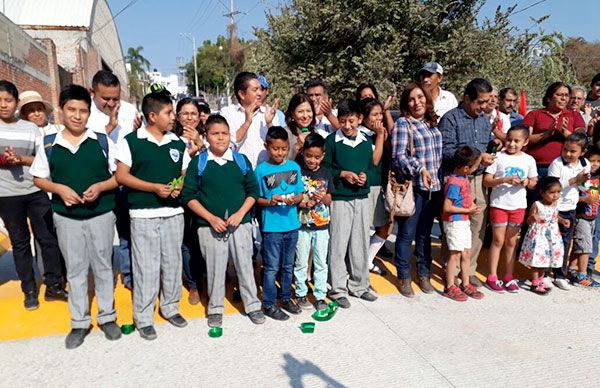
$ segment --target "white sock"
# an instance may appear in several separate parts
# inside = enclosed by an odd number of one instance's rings
[[[386,240],[382,238],[376,234],[373,234],[370,239],[370,244],[368,250],[369,267],[370,269],[373,265],[373,261],[376,255],[381,248],[385,242]]]

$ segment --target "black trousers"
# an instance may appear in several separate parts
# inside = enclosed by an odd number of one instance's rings
[[[30,241],[30,233],[27,221],[29,217],[35,238],[41,246],[44,268],[44,282],[48,285],[62,282],[63,272],[62,259],[53,226],[51,204],[47,194],[40,191],[28,195],[5,197],[0,197],[0,215],[8,231],[13,250],[13,254],[16,270],[21,283],[22,291],[26,293],[37,290],[33,265],[33,259]]]

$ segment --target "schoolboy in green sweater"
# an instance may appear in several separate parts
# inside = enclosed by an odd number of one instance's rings
[[[331,205],[330,240],[329,252],[330,256],[329,263],[332,289],[329,296],[338,302],[341,308],[350,308],[348,294],[355,296],[367,301],[373,301],[378,298],[369,291],[370,281],[368,259],[369,231],[372,212],[368,198],[370,185],[369,176],[373,168],[373,142],[357,129],[363,120],[359,105],[355,101],[345,100],[338,105],[338,120],[341,128],[326,138],[326,151],[323,165],[331,170],[335,185],[335,191]],[[348,272],[345,261],[347,253],[350,261],[350,267]]]
[[[181,248],[184,226],[183,211],[178,199],[181,188],[173,181],[184,175],[190,160],[185,144],[178,136],[171,132],[176,121],[172,103],[169,95],[161,91],[147,94],[142,101],[142,110],[148,124],[124,137],[118,144],[116,177],[119,184],[129,187],[128,199],[130,208],[131,226],[132,273],[135,286],[133,290],[133,318],[141,337],[150,341],[157,337],[153,324],[155,304],[160,290],[160,311],[165,318],[176,327],[183,327],[187,325],[186,321],[179,313],[179,302],[182,290],[182,263]]]
[[[105,134],[96,133],[85,127],[90,113],[91,99],[88,91],[80,85],[69,85],[60,92],[60,107],[65,128],[55,135],[45,137],[46,150],[40,146],[30,170],[36,185],[44,191],[54,194],[52,200],[53,217],[57,233],[59,247],[65,260],[70,290],[68,300],[72,331],[66,337],[65,344],[68,349],[73,349],[81,345],[90,330],[91,319],[88,295],[88,273],[91,266],[94,277],[94,285],[98,308],[97,322],[108,340],[116,340],[122,336],[116,321],[116,312],[114,306],[114,283],[111,259],[115,219],[114,213],[116,181],[112,174],[114,170],[114,155]]]
[[[193,158],[187,171],[182,193],[183,202],[194,212],[197,225],[200,248],[202,255],[206,260],[209,302],[208,307],[208,326],[221,328],[224,309],[225,282],[228,259],[231,255],[236,268],[241,296],[246,312],[253,323],[262,324],[265,320],[257,294],[252,261],[253,244],[250,212],[259,195],[258,184],[250,162],[245,155],[234,153],[230,148],[230,130],[226,119],[219,115],[212,115],[207,119],[205,136],[209,146],[207,150]]]

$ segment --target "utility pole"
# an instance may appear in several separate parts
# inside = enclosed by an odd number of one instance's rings
[[[234,76],[235,63],[237,59],[239,50],[236,33],[235,29],[236,29],[235,25],[234,16],[242,13],[239,11],[234,11],[234,1],[230,0],[230,12],[222,15],[230,19],[228,30],[229,36],[229,49],[231,68],[229,73],[226,78],[226,88],[227,94],[228,104],[231,104],[231,99],[230,86],[231,84],[230,79],[232,80]]]
[[[197,57],[196,42],[195,37],[193,34],[189,33],[181,33],[181,36],[188,38],[192,42],[193,54],[194,75],[195,81],[195,97],[199,97],[198,73],[197,64]]]

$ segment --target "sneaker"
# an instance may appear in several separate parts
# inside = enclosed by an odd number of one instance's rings
[[[145,339],[146,340],[154,340],[157,338],[157,334],[153,326],[147,326],[142,328],[138,328],[138,332],[140,333],[141,338]]]
[[[65,340],[65,345],[67,349],[74,349],[80,346],[84,341],[86,336],[89,334],[90,330],[89,328],[85,329],[72,329],[67,336]]]
[[[25,309],[30,311],[35,310],[39,308],[39,304],[37,291],[31,291],[24,294],[24,307]]]
[[[338,303],[340,308],[349,309],[351,306],[350,302],[347,297],[341,297],[337,299],[332,299],[334,300]]]
[[[509,292],[510,293],[516,293],[520,290],[517,280],[513,279],[514,280],[511,280],[504,285],[505,290]]]
[[[548,277],[544,277],[543,279],[544,283],[546,289],[551,290],[553,287],[554,289],[553,282],[552,278]]]
[[[377,300],[377,296],[376,296],[368,291],[367,291],[362,294],[361,293],[360,299],[367,301],[372,302]]]
[[[532,284],[530,287],[530,291],[531,291],[539,295],[547,295],[550,291],[551,290],[547,288],[544,281],[540,281],[537,285]]]
[[[57,283],[52,285],[47,285],[44,296],[45,301],[68,301],[68,293],[60,283]]]
[[[288,312],[295,315],[301,314],[302,310],[294,301],[290,300],[283,300],[282,303],[282,308]]]
[[[419,276],[419,286],[424,293],[429,294],[433,293],[434,292],[434,288],[431,284],[429,276]]]
[[[498,280],[494,281],[489,280],[489,278],[488,278],[485,283],[486,287],[491,290],[499,293],[503,293],[505,291],[503,285],[502,281]]]
[[[447,289],[446,288],[442,295],[456,301],[466,301],[468,298],[468,296],[460,290],[457,286],[454,285]]]
[[[310,310],[314,307],[313,306],[308,300],[306,296],[302,296],[304,297],[298,297],[296,298],[296,302],[298,306],[305,310]]]
[[[403,296],[410,298],[414,297],[414,292],[412,288],[412,282],[411,278],[406,278],[404,279],[400,279],[400,291]]]
[[[386,276],[388,272],[384,268],[383,266],[378,266],[377,264],[373,264],[370,268],[369,270],[371,273],[376,274],[382,276]]]
[[[266,319],[265,316],[261,310],[258,310],[248,313],[248,316],[252,323],[256,324],[256,325],[265,323]]]
[[[112,341],[120,339],[122,334],[120,328],[116,323],[117,322],[111,321],[113,322],[109,322],[99,325],[100,328],[105,335],[105,338]]]
[[[476,276],[475,275],[471,275],[470,277],[469,275],[469,283],[474,286],[474,287],[479,288],[483,286],[483,284],[480,279]]]
[[[328,304],[323,300],[317,300],[315,304],[315,309],[318,311],[325,310],[328,308]]]
[[[192,305],[196,305],[200,302],[200,298],[199,291],[196,289],[190,289],[188,298],[188,302]]]
[[[263,307],[264,316],[265,315],[275,320],[284,321],[290,318],[289,317],[289,316],[277,306],[273,305],[268,307]]]
[[[462,292],[469,297],[473,298],[474,299],[481,299],[483,298],[485,294],[484,294],[471,284],[466,285],[468,286],[461,287]]]
[[[221,314],[209,314],[207,317],[207,322],[208,326],[212,328],[217,327],[222,327],[223,315]]]
[[[181,316],[182,315],[178,313],[168,318],[166,318],[168,322],[172,324],[174,326],[180,328],[187,326],[187,321]]]
[[[554,280],[554,285],[558,288],[565,291],[569,291],[571,288],[567,279],[561,278],[559,278]]]

